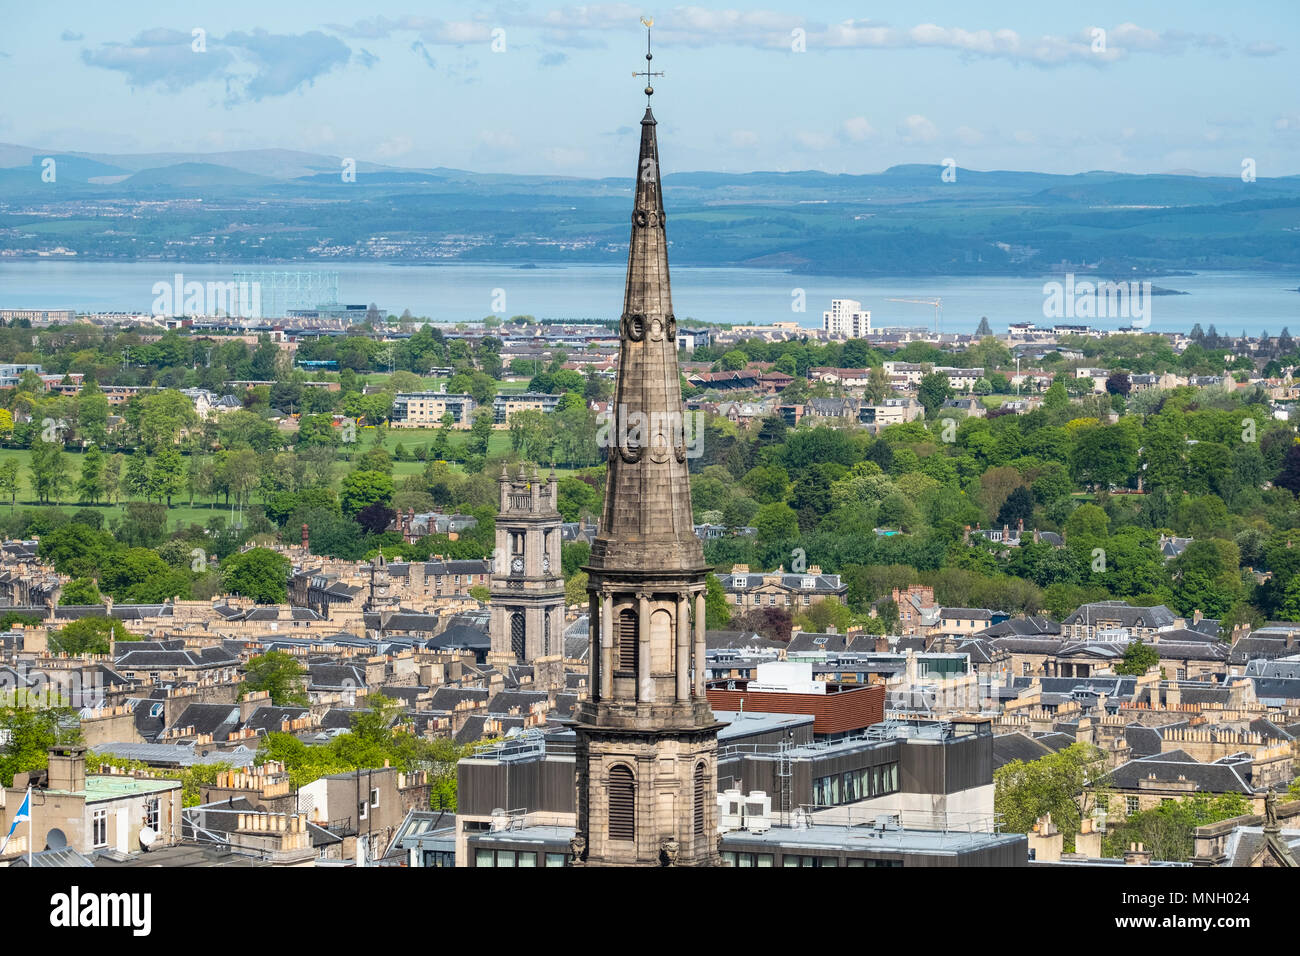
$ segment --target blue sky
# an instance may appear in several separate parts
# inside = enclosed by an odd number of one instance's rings
[[[83,7],[0,0],[0,141],[46,149],[121,152],[291,148],[405,166],[449,166],[486,171],[627,176],[643,101],[632,72],[644,66],[641,14],[655,17],[656,112],[665,169],[877,171],[898,163],[955,161],[964,168],[1150,172],[1185,169],[1237,176],[1244,157],[1254,158],[1259,176],[1300,174],[1300,5],[1293,0],[1244,4],[1108,2],[1081,4],[931,2],[878,5],[850,3],[769,0],[754,5],[507,2],[492,4],[235,0],[174,5],[124,1]],[[206,52],[192,51],[194,29],[204,30]],[[794,51],[796,29],[803,31],[804,52]]]

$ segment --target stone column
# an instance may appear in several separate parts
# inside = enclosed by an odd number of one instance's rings
[[[705,694],[705,634],[706,626],[705,593],[701,591],[696,593],[695,610],[694,693],[696,697],[704,698]]]
[[[677,621],[675,674],[676,682],[676,699],[680,702],[687,701],[690,696],[690,679],[689,675],[690,657],[690,638],[689,597],[685,594],[681,594],[676,603],[676,617]]]
[[[639,628],[637,698],[637,702],[648,702],[654,699],[654,682],[651,673],[651,637],[650,602],[647,593],[642,592],[637,594],[638,602],[638,624]]]
[[[612,683],[613,667],[613,604],[611,595],[605,593],[601,599],[599,618],[600,635],[599,656],[599,699],[608,701],[613,695]]]

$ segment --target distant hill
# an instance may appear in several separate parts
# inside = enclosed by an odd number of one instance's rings
[[[946,181],[940,165],[905,164],[866,174],[833,174],[820,171],[668,172],[664,177],[675,263],[684,265],[785,267],[795,272],[855,275],[966,274],[1041,274],[1069,264],[1125,275],[1151,275],[1193,269],[1300,270],[1300,176],[1253,181],[1183,172],[1137,175],[1098,170],[1069,175],[1013,170],[956,170],[956,181]],[[118,154],[51,150],[0,143],[0,252],[30,256],[60,245],[83,257],[287,261],[329,257],[407,262],[496,260],[516,263],[615,262],[625,255],[630,177],[587,178],[523,173],[487,173],[444,167],[421,169],[357,162],[355,182],[343,182],[341,157],[282,149],[189,153]],[[105,229],[102,203],[143,196],[175,206],[124,214],[115,204],[113,229]],[[40,162],[50,155],[58,165],[56,183],[42,182]]]
[[[133,188],[161,186],[182,187],[223,186],[249,186],[273,183],[273,179],[226,166],[210,163],[182,162],[161,167],[144,169],[129,176],[120,185]]]

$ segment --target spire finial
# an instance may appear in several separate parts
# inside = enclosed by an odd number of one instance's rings
[[[647,98],[647,108],[649,108],[649,99],[655,91],[650,84],[650,78],[657,76],[663,76],[664,72],[652,72],[650,67],[653,56],[651,49],[650,32],[653,25],[653,18],[640,17],[641,22],[647,30],[647,52],[645,56],[647,63],[644,71],[634,72],[633,76],[645,76],[647,84],[644,91]]]

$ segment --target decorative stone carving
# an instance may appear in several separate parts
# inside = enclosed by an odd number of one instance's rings
[[[575,864],[585,860],[586,854],[587,840],[579,834],[572,837],[569,843],[570,851],[570,863]]]
[[[675,866],[680,849],[680,844],[674,839],[670,838],[666,838],[661,841],[661,860],[664,866]]]

